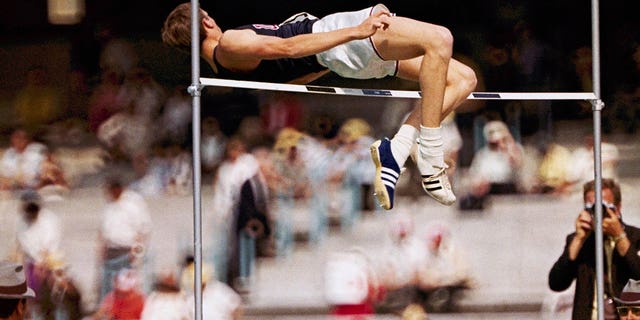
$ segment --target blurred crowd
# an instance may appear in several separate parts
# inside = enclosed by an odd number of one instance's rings
[[[168,270],[157,270],[148,253],[152,218],[146,203],[151,196],[187,196],[192,194],[192,102],[185,85],[170,86],[157,81],[152,70],[143,65],[131,41],[103,33],[97,80],[76,87],[86,96],[76,116],[66,118],[64,100],[42,65],[35,65],[27,71],[25,86],[16,93],[12,107],[17,119],[0,154],[0,188],[5,196],[20,199],[20,226],[12,259],[25,263],[29,284],[38,294],[29,311],[33,319],[180,319],[193,319],[193,256],[185,255],[183,264]],[[204,183],[213,190],[213,209],[204,213],[204,319],[236,319],[242,316],[243,299],[251,289],[258,259],[287,259],[301,239],[314,246],[321,244],[335,225],[342,233],[351,231],[368,214],[376,214],[377,208],[371,189],[374,170],[367,147],[381,135],[378,125],[364,117],[318,116],[305,122],[305,106],[292,95],[277,93],[255,94],[221,90],[213,93],[216,112],[204,112],[201,127],[201,160]],[[446,129],[446,152],[460,212],[487,209],[492,196],[507,194],[531,194],[574,195],[593,174],[593,138],[586,134],[581,144],[565,145],[553,139],[554,120],[586,117],[591,106],[580,103],[470,101],[442,122]],[[326,297],[335,315],[362,314],[390,311],[417,319],[426,318],[426,312],[451,309],[458,293],[473,287],[473,272],[464,252],[445,223],[417,227],[412,223],[413,212],[397,212],[388,230],[389,245],[384,259],[356,247],[337,252],[326,263]],[[513,14],[507,33],[496,33],[481,46],[458,50],[457,58],[474,66],[480,82],[476,91],[547,91],[556,87],[559,80],[566,91],[591,91],[591,51],[581,44],[567,50],[562,71],[548,61],[550,46],[537,36],[533,27]],[[83,187],[94,176],[101,176],[107,201],[100,224],[100,281],[95,306],[87,307],[65,261],[61,238],[65,235],[57,213],[46,208],[47,201],[63,201],[73,189]],[[637,130],[640,90],[637,81],[627,81],[606,92],[609,99],[604,114],[604,131],[632,133]],[[603,176],[618,179],[619,147],[606,141],[602,144]],[[633,42],[624,58],[631,80],[640,76],[640,44]],[[414,195],[418,187],[417,169],[408,166],[399,185],[399,194]],[[117,176],[103,177],[105,169],[126,168]]]

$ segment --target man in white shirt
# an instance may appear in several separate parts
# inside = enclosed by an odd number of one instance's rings
[[[62,235],[62,229],[60,220],[54,212],[42,207],[41,197],[34,190],[28,190],[21,195],[20,200],[22,218],[18,230],[17,238],[18,250],[17,254],[23,261],[27,278],[27,285],[35,290],[37,297],[29,304],[28,313],[36,318],[50,311],[51,306],[49,302],[50,290],[47,282],[51,268],[50,261],[59,258],[59,251]]]
[[[42,208],[40,197],[35,191],[27,191],[21,195],[21,203],[22,219],[17,238],[20,251],[28,263],[39,264],[44,264],[49,256],[58,252],[62,236],[62,229],[59,217],[53,212],[46,208]]]
[[[38,186],[42,163],[44,162],[46,148],[43,144],[31,141],[30,137],[26,131],[18,128],[10,137],[11,147],[5,151],[0,160],[0,189],[13,189],[34,188]]]
[[[104,210],[100,234],[103,263],[103,273],[101,293],[101,298],[112,289],[113,278],[120,269],[138,267],[143,261],[145,249],[147,245],[151,229],[151,219],[148,207],[143,197],[134,191],[125,188],[120,181],[113,179],[106,184],[106,191],[109,201]]]
[[[231,283],[233,275],[233,267],[237,265],[232,259],[232,255],[236,254],[238,233],[235,229],[237,219],[236,215],[243,183],[260,172],[259,162],[252,154],[247,153],[245,143],[238,138],[231,138],[227,144],[225,160],[221,164],[217,172],[214,185],[213,205],[215,209],[213,213],[213,246],[212,250],[217,279],[222,281]]]

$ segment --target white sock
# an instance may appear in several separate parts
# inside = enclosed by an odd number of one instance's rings
[[[442,168],[445,167],[444,158],[444,151],[442,135],[442,127],[433,128],[421,126],[420,127],[420,143],[419,148],[420,154],[430,165]],[[425,168],[426,169],[434,172],[421,172],[424,174],[435,173],[438,171],[430,167],[429,169]]]
[[[393,156],[397,163],[399,167],[403,166],[410,154],[411,149],[418,135],[418,130],[414,127],[410,125],[403,124],[398,131],[391,140],[391,144],[390,145]]]

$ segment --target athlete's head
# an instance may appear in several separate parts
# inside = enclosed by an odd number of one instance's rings
[[[177,6],[167,17],[161,30],[162,41],[168,45],[189,53],[191,46],[191,3],[184,3]],[[198,15],[198,21],[201,21],[199,34],[201,43],[203,42],[207,34],[204,26],[203,19],[208,15],[200,8]]]

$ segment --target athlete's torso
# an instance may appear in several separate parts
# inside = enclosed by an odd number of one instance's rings
[[[318,63],[315,55],[308,56],[300,58],[285,58],[273,60],[262,60],[256,69],[247,73],[234,72],[221,66],[216,57],[216,52],[214,48],[213,58],[218,70],[217,77],[227,79],[246,80],[268,82],[275,82],[286,83],[312,73],[318,72],[327,69]],[[238,30],[249,29],[260,35],[280,37],[281,38],[287,38],[302,34],[312,33],[312,24],[317,20],[306,19],[306,20],[280,25],[273,25],[255,24],[242,26],[234,29]]]

